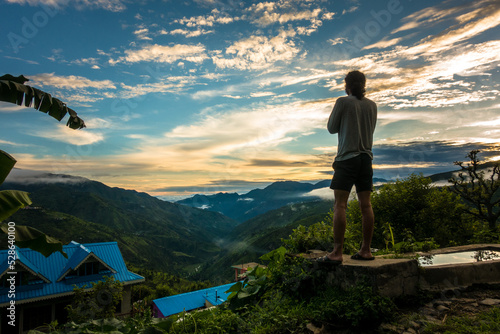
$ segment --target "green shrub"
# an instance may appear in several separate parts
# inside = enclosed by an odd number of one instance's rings
[[[74,295],[72,304],[67,306],[68,316],[69,320],[79,324],[94,319],[102,319],[114,317],[116,307],[122,299],[123,289],[122,283],[113,277],[104,276],[104,281],[93,282],[91,287],[86,286],[86,285],[80,288],[76,286],[74,288]]]
[[[327,250],[333,248],[333,230],[331,222],[327,223],[322,221],[307,227],[300,225],[295,229],[289,237],[289,239],[282,239],[282,242],[289,251],[293,253],[300,253],[312,249]]]
[[[418,241],[434,238],[436,243],[445,246],[455,243],[464,244],[472,237],[473,231],[471,221],[464,216],[464,205],[458,196],[445,187],[441,188],[433,186],[431,179],[419,174],[413,174],[408,177],[385,184],[372,194],[371,200],[375,218],[375,226],[372,247],[381,249],[388,248],[389,243],[392,239],[396,242],[403,242],[409,229],[412,233],[414,238]],[[355,240],[361,240],[361,215],[358,200],[353,200],[348,203],[347,216],[347,226],[352,232]],[[411,247],[411,243],[406,243],[403,247]],[[390,224],[391,230],[390,233],[386,224]]]
[[[389,298],[383,297],[373,292],[373,289],[367,284],[361,284],[346,290],[342,290],[338,288],[327,288],[312,299],[308,306],[316,321],[323,321],[329,323],[333,323],[340,324],[351,327],[368,327],[376,328],[381,323],[392,319],[396,309],[394,304]]]
[[[333,249],[333,211],[331,210],[328,215],[326,221],[319,222],[307,227],[300,225],[295,229],[289,237],[289,239],[282,239],[282,243],[287,250],[292,253],[302,253],[312,249],[330,251]],[[361,242],[361,231],[357,231],[353,226],[347,226],[345,234],[344,251],[348,254],[354,254],[358,249]]]
[[[487,223],[483,222],[479,222],[475,221],[473,224],[473,235],[469,243],[500,243],[500,226],[497,227],[496,230],[491,230]]]

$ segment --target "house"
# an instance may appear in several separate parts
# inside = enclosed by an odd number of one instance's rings
[[[158,318],[162,318],[186,311],[190,311],[219,305],[226,301],[230,293],[225,293],[236,283],[232,283],[228,284],[205,289],[190,292],[166,297],[153,300],[153,315]]]
[[[243,279],[247,276],[244,274],[250,269],[252,269],[258,266],[264,267],[265,269],[265,266],[262,266],[257,263],[253,262],[249,262],[251,263],[240,264],[231,266],[231,268],[235,269],[235,281],[238,281]]]
[[[145,281],[143,277],[129,271],[126,266],[121,253],[116,242],[110,242],[81,244],[73,241],[62,248],[67,255],[67,259],[59,252],[54,253],[47,257],[33,250],[16,248],[12,251],[0,250],[0,310],[1,322],[0,333],[21,333],[56,320],[60,323],[66,322],[67,313],[64,307],[71,303],[74,285],[81,287],[102,280],[104,276],[113,277],[123,284],[123,298],[117,309],[118,314],[128,314],[131,310],[131,285]],[[15,329],[9,322],[13,320],[16,325]],[[11,263],[15,257],[15,264]]]

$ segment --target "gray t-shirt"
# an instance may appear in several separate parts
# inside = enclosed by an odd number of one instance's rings
[[[372,149],[373,141],[373,134],[375,129],[377,117],[377,106],[375,102],[365,97],[360,100],[356,97],[350,95],[345,97],[341,97],[337,99],[334,107],[328,121],[327,129],[332,134],[338,133],[338,149],[335,161],[340,161],[349,159],[364,153],[369,155],[373,159]]]

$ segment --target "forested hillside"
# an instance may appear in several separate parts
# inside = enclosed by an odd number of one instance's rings
[[[210,259],[195,277],[201,280],[206,280],[223,281],[233,278],[234,272],[230,267],[233,265],[251,262],[259,262],[259,257],[281,246],[281,239],[287,239],[296,227],[300,225],[309,226],[325,219],[333,206],[333,201],[329,201],[315,200],[317,201],[290,204],[275,210],[272,210],[247,221],[237,226],[227,238],[228,242],[218,256]]]

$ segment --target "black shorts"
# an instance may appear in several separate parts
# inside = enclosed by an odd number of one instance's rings
[[[355,185],[357,193],[364,191],[373,191],[373,179],[372,158],[367,154],[361,154],[357,156],[343,161],[337,161],[333,163],[334,173],[330,187],[332,189],[351,191],[353,185]]]

